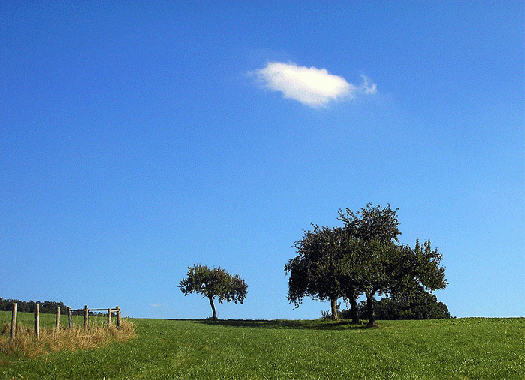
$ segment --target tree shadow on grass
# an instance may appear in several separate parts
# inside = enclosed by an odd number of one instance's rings
[[[329,330],[338,330],[361,329],[368,328],[364,323],[354,324],[349,320],[330,321],[324,320],[255,320],[233,319],[219,320],[207,319],[205,320],[195,320],[195,322],[209,325],[233,327],[254,328],[292,329]]]

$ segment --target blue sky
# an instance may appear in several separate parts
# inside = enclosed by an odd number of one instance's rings
[[[197,295],[184,296],[176,286],[195,262],[223,268],[246,279],[249,292],[244,305],[218,305],[219,318],[319,318],[328,303],[307,300],[298,310],[288,303],[284,264],[296,254],[292,246],[312,223],[336,227],[338,208],[358,210],[368,203],[397,207],[403,244],[430,239],[443,255],[449,287],[435,293],[454,316],[525,317],[525,236],[524,3],[520,1],[488,2],[307,2],[27,2],[4,1],[0,5],[0,297],[27,300],[57,300],[78,308],[120,306],[126,315],[151,318],[202,318],[211,315],[208,302]]]

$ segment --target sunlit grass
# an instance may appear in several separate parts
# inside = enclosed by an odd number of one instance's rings
[[[48,314],[41,314],[41,326],[39,339],[34,334],[34,315],[27,313],[19,313],[17,317],[17,328],[14,340],[10,339],[10,324],[5,321],[5,312],[4,312],[0,329],[0,364],[14,358],[30,358],[51,353],[66,350],[70,351],[92,349],[103,346],[114,341],[125,341],[134,337],[134,325],[130,322],[123,319],[119,328],[114,324],[107,326],[102,317],[92,317],[87,330],[77,323],[73,328],[66,328],[64,323],[57,331],[55,324],[56,316]],[[55,327],[51,327],[51,319]],[[21,321],[18,320],[19,315]]]
[[[441,379],[522,379],[525,366],[525,319],[468,319],[410,321],[379,321],[380,329],[370,329],[352,325],[347,321],[336,322],[314,321],[202,321],[134,320],[137,339],[107,345],[97,349],[58,352],[34,358],[12,360],[0,367],[0,378],[15,379],[18,375],[31,379],[76,379],[87,378],[126,379]]]

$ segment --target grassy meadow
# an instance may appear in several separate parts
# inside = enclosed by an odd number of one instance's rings
[[[56,316],[51,314],[40,314],[40,337],[36,340],[34,332],[34,315],[29,313],[17,313],[17,329],[15,338],[11,341],[10,334],[10,324],[6,322],[4,317],[12,313],[0,311],[0,369],[3,365],[16,360],[28,359],[46,355],[53,352],[85,350],[98,348],[116,341],[127,341],[135,337],[134,326],[131,322],[123,320],[119,329],[113,322],[108,328],[107,318],[97,317],[91,317],[87,332],[83,327],[83,317],[73,317],[74,324],[73,328],[67,328],[67,315],[65,323],[61,317],[59,330],[56,329]]]
[[[97,348],[78,350],[64,350],[33,357],[0,353],[0,379],[274,379],[523,379],[525,371],[525,318],[500,319],[466,318],[462,319],[406,321],[379,321],[380,328],[367,329],[347,322],[278,320],[264,321],[149,320],[134,319],[135,337],[125,341],[115,341]],[[0,312],[0,329],[10,318],[10,312]],[[19,318],[19,322],[32,326],[32,314]],[[41,323],[53,327],[54,316],[50,315],[49,320]]]

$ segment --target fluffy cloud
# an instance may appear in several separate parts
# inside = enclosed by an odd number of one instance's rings
[[[266,68],[257,70],[254,73],[264,86],[272,90],[281,92],[285,98],[293,99],[314,108],[324,107],[331,101],[350,99],[354,97],[357,92],[363,92],[369,94],[376,93],[376,84],[369,85],[367,78],[363,77],[363,85],[357,86],[349,83],[342,77],[330,74],[326,69],[318,69],[314,67],[304,67],[289,63],[272,62],[267,64]]]

